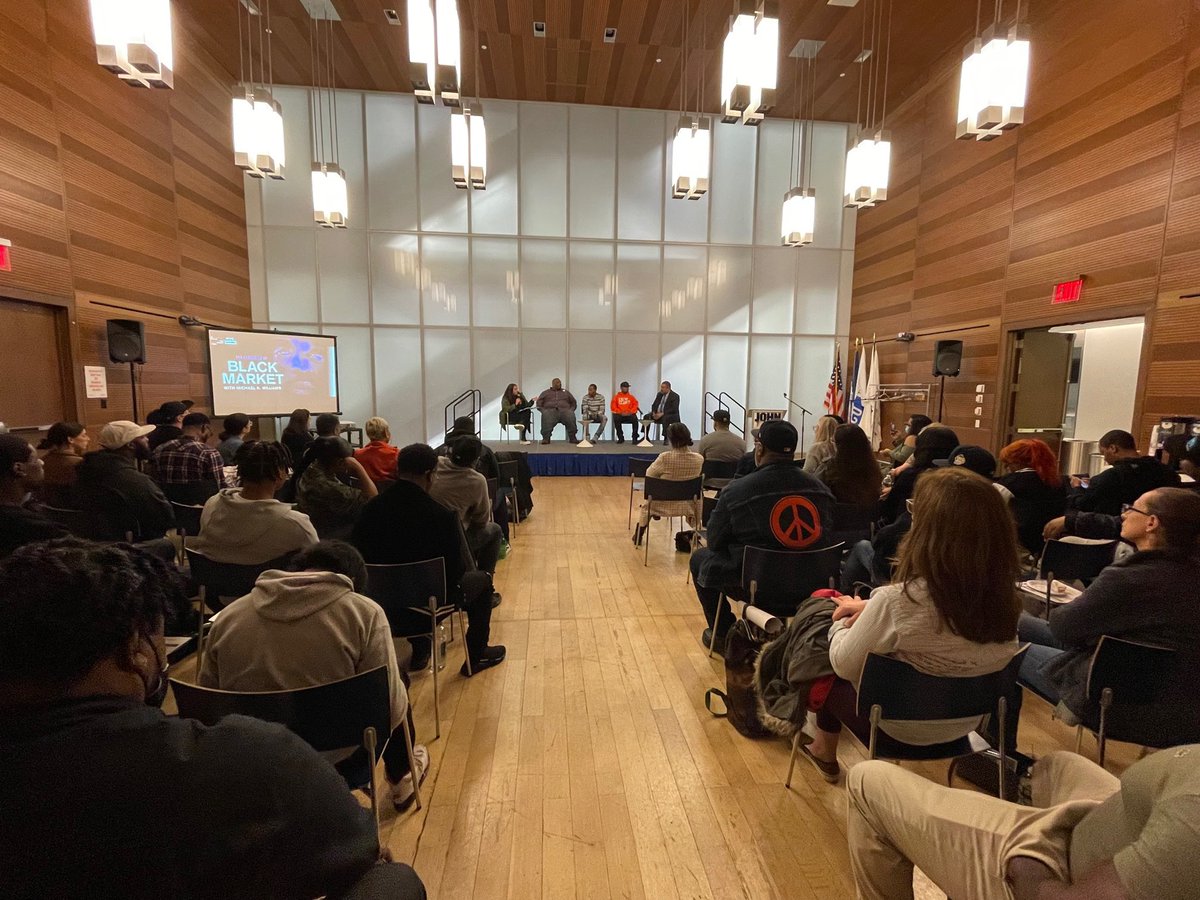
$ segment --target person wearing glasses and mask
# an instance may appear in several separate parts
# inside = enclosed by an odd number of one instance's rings
[[[1179,666],[1160,698],[1145,709],[1145,715],[1163,718],[1163,746],[1171,746],[1166,731],[1194,736],[1200,723],[1200,713],[1193,699],[1200,686],[1200,495],[1184,488],[1161,488],[1142,494],[1133,504],[1126,504],[1120,519],[1120,537],[1137,548],[1135,553],[1105,569],[1077,598],[1051,611],[1049,621],[1023,613],[1019,627],[1020,641],[1031,643],[1019,673],[1021,683],[1053,704],[1061,703],[1082,722],[1098,723],[1098,712],[1087,700],[1087,680],[1091,658],[1102,635],[1175,649]]]
[[[164,622],[188,612],[187,593],[173,568],[134,546],[100,544],[69,538],[20,549],[0,565],[0,795],[0,896],[7,898],[62,897],[338,897],[372,879],[375,896],[425,898],[420,881],[408,866],[383,865],[372,811],[361,807],[334,768],[300,738],[279,725],[233,715],[210,727],[161,712],[168,685]]]

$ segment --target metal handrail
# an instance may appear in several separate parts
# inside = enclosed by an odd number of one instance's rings
[[[736,420],[736,424],[733,416],[731,414],[731,428],[736,427],[737,432],[745,436],[745,431],[744,424],[746,420],[748,412],[745,406],[731,397],[726,392],[722,391],[717,399],[723,403],[727,403],[729,407],[734,407],[741,411],[741,416]]]
[[[701,429],[701,435],[706,434],[709,430],[708,426],[712,412],[717,411],[709,409],[709,398],[715,401],[717,410],[722,409],[731,412],[730,421],[731,428],[744,437],[745,433],[744,424],[746,420],[747,410],[742,404],[723,391],[718,395],[709,391],[704,394],[704,406]],[[732,415],[732,407],[741,411],[740,418]]]
[[[482,396],[480,389],[467,389],[445,406],[444,413],[445,433],[452,429],[455,419],[459,418],[459,405],[468,400],[472,400],[472,406],[469,414],[475,421],[475,434],[481,434]]]

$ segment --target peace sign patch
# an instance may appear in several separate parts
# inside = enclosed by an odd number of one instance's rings
[[[822,534],[822,528],[819,513],[814,504],[803,496],[795,495],[781,498],[771,510],[770,523],[773,535],[780,544],[790,549],[804,549],[819,540]]]

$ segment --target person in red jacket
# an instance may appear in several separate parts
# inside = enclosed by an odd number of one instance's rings
[[[627,422],[632,428],[632,441],[636,443],[639,439],[639,429],[637,417],[639,406],[637,399],[629,391],[630,383],[626,381],[621,383],[619,392],[614,395],[611,401],[610,408],[613,415],[613,424],[618,444],[624,443],[624,426]]]

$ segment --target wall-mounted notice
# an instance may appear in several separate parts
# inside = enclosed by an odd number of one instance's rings
[[[107,379],[105,366],[83,366],[84,374],[86,399],[107,399]]]

